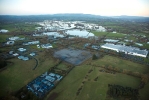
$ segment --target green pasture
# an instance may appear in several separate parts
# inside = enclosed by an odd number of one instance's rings
[[[20,89],[22,87],[28,84],[28,82],[30,82],[38,76],[47,71],[48,71],[48,69],[54,65],[54,64],[53,60],[45,59],[44,58],[44,62],[40,62],[40,60],[41,58],[38,58],[38,55],[37,58],[38,59],[39,59],[39,63],[39,64],[35,70],[32,70],[36,64],[34,59],[32,59],[28,61],[23,61],[18,59],[18,58],[13,59],[9,60],[14,63],[13,64],[8,66],[7,65],[7,69],[0,72],[0,87],[1,91],[0,92],[0,96],[2,96],[8,93],[9,92],[16,91]]]
[[[98,37],[106,35],[106,37],[113,38],[121,38],[125,37],[125,35],[121,33],[117,33],[105,32],[92,31],[92,33],[96,36],[100,36]]]
[[[94,64],[101,66],[108,66],[106,67],[110,66],[118,68],[122,70],[123,69],[130,70],[128,71],[143,73],[144,74],[149,73],[149,67],[147,67],[147,66],[132,62],[133,61],[126,60],[112,56],[107,55],[105,56],[101,59],[97,60],[91,63]]]
[[[77,66],[63,79],[54,90],[52,90],[45,100],[50,98],[54,92],[55,93],[57,94],[57,97],[55,97],[55,100],[91,100],[108,100],[107,96],[108,84],[116,84],[121,85],[125,87],[126,86],[134,88],[137,88],[140,82],[140,80],[141,79],[137,78],[127,75],[118,73],[114,74],[104,73],[106,72],[102,72],[98,71],[102,68],[98,67],[94,67],[87,65],[79,65],[81,66]],[[78,95],[76,95],[77,92],[80,87],[82,87],[82,90],[80,90],[80,94]],[[87,72],[91,69],[94,70],[90,73]],[[97,77],[98,77],[97,81],[95,81],[93,80]],[[87,78],[84,77],[87,76]],[[83,82],[85,83],[82,83]]]

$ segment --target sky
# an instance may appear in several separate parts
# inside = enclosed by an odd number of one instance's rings
[[[135,16],[142,16],[149,17],[149,0],[0,0],[0,15],[33,15],[48,14],[67,13],[77,13],[92,14],[106,16],[118,16],[122,15]]]

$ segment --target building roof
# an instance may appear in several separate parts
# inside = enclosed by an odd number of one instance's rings
[[[37,55],[33,52],[29,54],[31,55],[29,56],[33,56]]]
[[[146,50],[140,50],[139,48],[128,46],[120,45],[116,45],[107,43],[107,44],[102,45],[101,47],[104,48],[114,50],[118,52],[120,51],[123,52],[134,55],[136,54],[137,55],[141,55],[139,56],[143,55],[141,56],[146,57],[148,53],[148,51]]]
[[[22,52],[27,50],[23,48],[19,48],[18,50]]]
[[[51,44],[47,43],[49,44],[42,44],[41,47],[44,48],[53,48]]]
[[[106,39],[103,41],[108,42],[114,42],[112,43],[117,42],[120,40],[110,39]]]
[[[18,56],[18,60],[19,59],[26,61],[30,59],[27,57],[22,56]]]

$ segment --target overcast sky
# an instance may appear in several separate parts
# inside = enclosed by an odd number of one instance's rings
[[[148,16],[149,18],[149,0],[0,0],[0,15],[29,15],[46,14],[65,13],[77,13],[92,14],[108,16],[126,15],[135,16]]]

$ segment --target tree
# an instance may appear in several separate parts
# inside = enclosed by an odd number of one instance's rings
[[[95,60],[99,58],[94,54],[92,58],[92,60]]]
[[[108,66],[109,71],[110,70],[113,70],[113,67],[112,66]]]
[[[3,67],[7,66],[7,62],[3,60],[0,60],[0,68],[5,68]]]
[[[148,75],[142,75],[141,78],[142,80],[141,81],[145,83],[147,83],[149,78],[148,79]]]

